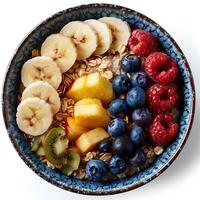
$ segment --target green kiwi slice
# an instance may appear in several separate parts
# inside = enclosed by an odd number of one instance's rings
[[[41,136],[37,136],[33,138],[31,142],[31,150],[35,152],[38,150],[41,144]]]
[[[44,148],[45,147],[41,146],[37,149],[36,154],[39,156],[45,156],[45,153]]]
[[[56,128],[52,128],[48,133],[45,138],[44,143],[44,150],[46,157],[47,160],[54,165],[59,166],[66,162],[66,154],[68,146],[68,142],[69,142],[66,136],[65,130],[62,128],[58,127]]]
[[[66,164],[62,166],[61,170],[64,174],[68,176],[72,174],[74,170],[77,170],[79,166],[80,162],[80,155],[77,153],[70,150],[68,150],[67,153],[67,162]]]

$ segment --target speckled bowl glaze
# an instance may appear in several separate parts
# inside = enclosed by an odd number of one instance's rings
[[[9,65],[4,83],[3,94],[3,101],[2,103],[4,119],[8,134],[15,148],[20,156],[31,169],[44,179],[53,184],[63,189],[78,193],[94,195],[108,195],[123,192],[134,189],[150,181],[155,178],[167,168],[175,159],[180,152],[186,141],[191,128],[194,114],[195,102],[195,90],[192,75],[189,66],[183,53],[172,37],[159,25],[145,16],[133,10],[119,6],[104,4],[91,4],[89,5],[83,5],[65,10],[54,15],[43,22],[32,31],[23,41],[15,53]],[[84,181],[69,177],[51,169],[41,162],[39,160],[34,153],[31,152],[30,147],[16,123],[17,96],[20,82],[20,73],[23,63],[30,57],[32,49],[38,48],[48,35],[57,32],[67,23],[74,20],[85,20],[91,18],[99,18],[105,16],[112,16],[120,18],[128,22],[131,27],[143,29],[150,32],[157,37],[161,45],[167,54],[177,61],[183,81],[182,85],[183,87],[182,91],[183,99],[182,111],[180,121],[180,130],[178,136],[171,145],[168,146],[165,150],[156,160],[152,165],[140,172],[130,177],[115,181],[109,182],[102,182]]]

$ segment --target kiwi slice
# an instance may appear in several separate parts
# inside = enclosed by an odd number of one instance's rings
[[[70,150],[68,150],[67,153],[67,164],[63,165],[61,169],[61,170],[64,174],[68,176],[72,174],[74,170],[77,170],[79,166],[80,162],[80,155],[77,153]]]
[[[68,146],[68,142],[69,142],[66,136],[65,130],[62,128],[58,127],[56,128],[52,128],[48,133],[45,138],[44,143],[44,150],[46,157],[47,160],[54,165],[59,166],[66,162],[66,154]]]
[[[35,152],[39,149],[41,142],[41,136],[37,136],[33,138],[31,142],[31,150]]]
[[[45,147],[41,146],[37,149],[36,154],[39,156],[45,156],[45,153],[44,148]]]

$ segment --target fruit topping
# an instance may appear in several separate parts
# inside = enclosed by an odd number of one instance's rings
[[[42,81],[38,81],[31,84],[23,91],[21,99],[23,100],[29,98],[37,97],[43,100],[48,103],[51,107],[51,109],[53,113],[54,114],[58,112],[60,108],[60,99],[58,93],[48,82]]]
[[[113,38],[111,46],[111,49],[118,52],[121,52],[121,49],[122,47],[127,45],[129,37],[130,37],[131,33],[130,27],[126,21],[122,21],[121,19],[114,17],[103,17],[98,20],[104,23],[108,26],[112,33],[112,38]]]
[[[135,124],[139,126],[142,126],[148,124],[152,119],[152,115],[150,111],[146,108],[140,108],[133,110],[132,115],[132,119]]]
[[[176,89],[170,86],[163,85],[157,84],[155,84],[149,88],[147,92],[147,102],[151,110],[156,113],[170,111],[175,105],[177,101],[178,95]]]
[[[94,19],[88,19],[90,20],[86,20],[85,22],[94,29],[97,35],[97,47],[93,55],[101,55],[105,53],[105,52],[109,50],[112,43],[112,33],[111,31],[106,24],[98,20]]]
[[[108,125],[107,132],[108,130],[109,135],[113,137],[117,137],[122,135],[125,134],[126,130],[127,132],[127,123],[121,118],[116,118],[111,121],[110,122]]]
[[[101,76],[99,72],[94,72],[96,73],[92,73],[86,76],[81,77],[76,79],[72,86],[68,89],[66,95],[76,101],[80,100],[84,98],[97,98],[103,101],[103,102],[108,103],[113,99],[114,95],[112,87],[112,85],[109,80],[108,80],[102,76]]]
[[[120,63],[121,69],[125,72],[130,73],[138,71],[141,69],[141,58],[137,56],[129,54],[125,55],[122,59]]]
[[[129,39],[128,43],[131,53],[138,56],[147,56],[151,53],[157,50],[158,48],[158,44],[156,38],[150,33],[140,29],[137,29],[133,31],[130,38]]]
[[[103,140],[99,145],[99,151],[102,152],[108,152],[110,150],[112,143],[112,141],[110,140]]]
[[[31,142],[31,150],[35,152],[38,150],[41,145],[41,141],[42,143],[41,139],[42,141],[41,136],[37,136],[33,138]]]
[[[106,109],[104,109],[101,103],[96,99],[95,98],[92,104],[92,97],[90,100],[90,104],[81,104],[78,102],[75,104],[74,109],[74,114],[75,122],[85,127],[91,128],[102,127],[107,127],[108,124],[110,120],[110,118]]]
[[[138,147],[136,148],[144,146],[146,143],[146,134],[143,128],[138,126],[135,126],[135,127],[131,129],[130,136],[130,138],[135,147]]]
[[[146,73],[145,73],[141,71],[134,73],[131,77],[131,83],[133,87],[138,86],[144,88],[147,86],[147,77]]]
[[[111,159],[108,166],[109,166],[109,170],[114,174],[122,173],[127,167],[127,163],[126,162],[122,157],[118,155],[113,155]]]
[[[127,92],[131,87],[131,83],[129,78],[127,77],[129,76],[123,75],[119,75],[115,77],[112,82],[113,90],[118,94],[123,94]]]
[[[145,62],[145,68],[144,66],[145,71],[150,78],[155,81],[162,84],[168,84],[174,80],[177,77],[178,69],[176,61],[172,60],[169,56],[163,53],[159,52],[154,52],[148,56]]]
[[[140,87],[136,86],[134,87],[128,91],[128,93],[126,95],[126,101],[128,105],[132,108],[140,107],[144,105],[145,101],[145,91]]]
[[[17,108],[16,119],[19,129],[23,131],[25,133],[29,135],[35,136],[42,135],[48,129],[52,122],[53,118],[53,114],[50,105],[43,100],[36,97],[32,98],[28,98],[24,100],[19,104]]]
[[[158,114],[154,119],[152,123],[151,123],[149,127],[148,134],[150,139],[154,145],[165,146],[174,140],[178,133],[179,125],[174,121],[173,117],[169,114]]]
[[[113,142],[113,146],[112,144],[113,151],[117,154],[121,155],[123,157],[127,157],[131,156],[134,152],[134,148],[133,144],[130,139],[131,138],[129,138],[126,136],[121,136],[117,137]]]
[[[67,150],[66,156],[67,162],[66,160],[66,164],[61,167],[61,170],[64,174],[68,176],[72,174],[74,170],[77,170],[79,166],[80,162],[80,155],[78,153],[74,152],[71,150]]]
[[[59,67],[61,72],[65,72],[69,70],[72,67],[76,60],[77,56],[77,50],[75,45],[71,39],[60,34],[53,34],[49,36],[48,36],[41,46],[41,55],[44,56],[50,57],[56,62],[58,67]]]
[[[85,105],[92,104],[96,104],[100,106],[102,106],[101,100],[100,100],[96,98],[85,98],[81,100],[80,99],[77,103],[76,101],[76,105]]]
[[[101,160],[93,159],[89,161],[88,161],[86,165],[86,173],[88,177],[94,181],[101,181],[106,174],[107,174],[108,170],[108,168],[105,162]]]
[[[118,117],[122,117],[122,118],[126,116],[129,112],[129,108],[126,102],[126,100],[122,99],[116,99],[112,101],[111,102],[109,105],[109,111],[112,116]]]
[[[90,130],[89,129],[81,125],[76,123],[74,118],[70,117],[67,117],[65,124],[65,128],[67,136],[67,139],[68,137],[69,141],[73,141],[77,139],[81,134],[86,132]]]
[[[39,81],[46,81],[56,89],[58,88],[62,80],[62,75],[60,70],[56,62],[54,62],[52,58],[44,56],[39,56],[30,59],[24,63],[23,67],[22,65],[21,75],[21,79],[24,86],[27,87],[32,83]]]
[[[87,76],[83,76],[79,78],[78,78],[74,81],[72,85],[69,86],[66,92],[66,96],[75,100],[76,101],[80,100],[87,97],[88,93],[87,95],[87,90],[85,86],[87,78]]]
[[[94,129],[82,134],[75,142],[76,145],[80,150],[83,153],[87,152],[93,149],[98,146],[100,142],[108,138],[109,138],[109,136],[107,132],[104,129],[100,128],[96,128]]]
[[[96,50],[97,46],[97,35],[94,29],[86,23],[81,21],[73,21],[68,23],[61,29],[60,33],[67,37],[68,38],[76,45],[77,53],[77,59],[79,60],[83,60],[91,56],[94,51]]]
[[[44,150],[46,157],[47,160],[54,165],[60,166],[61,165],[65,162],[66,158],[66,154],[68,146],[68,140],[66,136],[65,130],[63,128],[57,127],[59,128],[52,128],[48,133],[45,138],[44,143]]]
[[[142,149],[138,149],[137,151],[136,149],[135,155],[129,160],[130,164],[134,167],[140,167],[144,165],[147,159],[147,157],[145,153]]]

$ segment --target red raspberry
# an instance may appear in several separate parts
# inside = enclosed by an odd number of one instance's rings
[[[174,140],[177,135],[179,127],[177,123],[174,121],[173,117],[169,114],[158,114],[150,125],[148,130],[148,134],[151,141],[154,145],[165,146]]]
[[[177,101],[178,97],[177,91],[176,89],[169,86],[157,84],[154,84],[148,89],[146,94],[147,96],[147,102],[152,111],[153,111],[156,113],[168,111],[170,111],[173,107]]]
[[[154,52],[148,56],[145,62],[144,69],[148,76],[155,81],[159,83],[166,84],[170,83],[171,82],[176,78],[178,71],[177,63],[168,56],[166,54],[159,52]]]
[[[157,50],[158,48],[158,44],[156,38],[150,33],[140,29],[137,29],[133,31],[131,37],[129,39],[128,44],[130,48],[132,54],[139,56],[147,56],[151,53]]]

